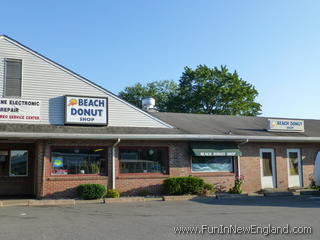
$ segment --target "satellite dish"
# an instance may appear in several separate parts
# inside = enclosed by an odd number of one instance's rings
[[[313,173],[314,177],[315,185],[318,186],[320,186],[320,152],[318,152],[316,157],[314,169],[314,175]]]

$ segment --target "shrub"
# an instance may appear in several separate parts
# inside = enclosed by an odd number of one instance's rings
[[[140,196],[146,196],[151,195],[151,192],[150,191],[146,189],[143,189],[139,191],[138,194]]]
[[[204,183],[203,179],[197,177],[191,176],[187,177],[177,177],[169,178],[164,180],[164,190],[165,194],[174,195],[193,194],[197,194],[202,192],[204,188]]]
[[[108,189],[105,197],[110,198],[119,198],[120,196],[120,192],[116,189]]]
[[[106,192],[106,188],[104,185],[100,184],[80,184],[78,188],[78,192],[81,198],[86,199],[98,199],[104,197],[104,196]]]
[[[238,177],[238,175],[235,179],[235,183],[234,187],[229,190],[229,193],[237,194],[241,194],[243,192],[242,187],[243,182],[244,184],[244,177],[242,176]]]
[[[213,192],[214,190],[214,185],[213,184],[205,183],[204,186],[204,190],[210,191]]]

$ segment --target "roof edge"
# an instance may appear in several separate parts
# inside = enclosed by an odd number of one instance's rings
[[[70,133],[57,133],[27,132],[1,132],[1,139],[16,138],[39,139],[73,139],[108,140],[113,140],[118,138],[126,140],[171,140],[194,141],[229,141],[264,142],[320,142],[320,137],[303,137],[263,136],[250,136],[242,135],[236,136],[214,135],[208,135],[186,134],[92,134]]]

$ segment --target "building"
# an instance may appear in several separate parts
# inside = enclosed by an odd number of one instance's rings
[[[117,188],[125,195],[133,195],[144,189],[157,193],[161,192],[163,180],[167,177],[197,175],[222,190],[227,190],[233,186],[235,175],[245,175],[244,191],[257,192],[264,188],[283,188],[309,186],[314,166],[314,162],[320,146],[320,120],[308,120],[272,119],[260,117],[250,117],[165,113],[138,109],[108,91],[10,38],[0,35],[0,195],[32,195],[39,198],[75,197],[77,185],[84,183],[99,183],[111,188]]]

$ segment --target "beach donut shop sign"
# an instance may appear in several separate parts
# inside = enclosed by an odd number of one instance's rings
[[[304,121],[302,120],[283,119],[282,119],[268,119],[269,124],[268,125],[268,131],[291,132],[304,132]]]
[[[107,98],[96,97],[78,96],[65,96],[65,124],[86,125],[107,125],[107,118],[108,120],[107,111]]]

